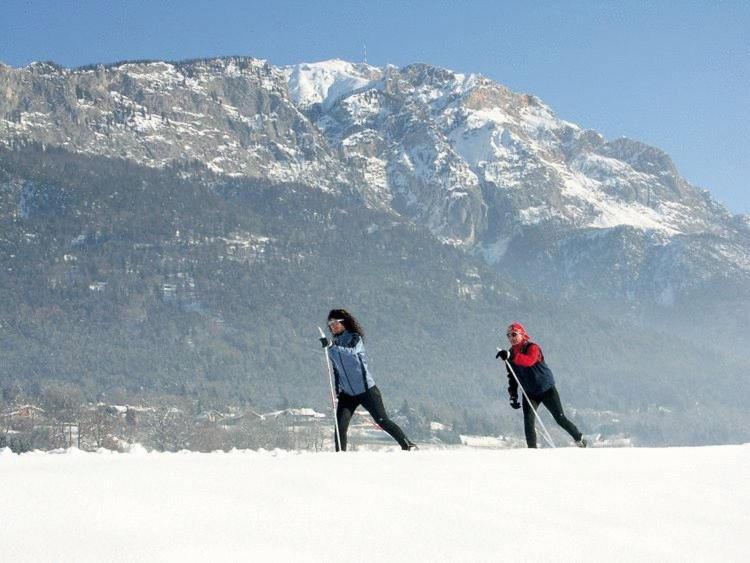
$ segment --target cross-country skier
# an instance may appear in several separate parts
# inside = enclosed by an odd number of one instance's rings
[[[388,418],[380,392],[367,365],[367,356],[364,346],[364,332],[357,319],[344,309],[334,309],[329,312],[327,325],[333,336],[333,341],[325,337],[320,338],[322,346],[326,348],[333,367],[338,404],[336,413],[342,450],[346,451],[347,439],[347,430],[351,417],[358,406],[362,405],[371,415],[377,424],[397,441],[403,450],[417,449],[416,445],[407,438],[399,426]]]
[[[551,370],[546,364],[540,346],[532,341],[520,323],[512,323],[507,330],[507,337],[510,343],[510,350],[500,349],[495,357],[509,362],[535,409],[537,409],[539,404],[544,404],[553,416],[556,422],[571,435],[579,447],[586,447],[587,443],[578,428],[565,416]],[[525,436],[528,448],[536,448],[535,415],[524,395],[521,406],[518,401],[518,384],[508,369],[510,404],[513,409],[523,408]]]

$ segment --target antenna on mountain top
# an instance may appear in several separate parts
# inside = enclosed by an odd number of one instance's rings
[[[367,53],[366,44],[363,43],[364,62],[364,64],[367,64]]]

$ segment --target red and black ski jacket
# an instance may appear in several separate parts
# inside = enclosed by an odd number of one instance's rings
[[[524,389],[529,397],[535,400],[555,385],[553,374],[545,362],[541,349],[537,344],[527,340],[511,348],[509,362]],[[518,397],[518,385],[508,369],[509,388],[510,397]]]

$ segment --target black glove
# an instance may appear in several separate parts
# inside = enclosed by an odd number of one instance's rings
[[[502,349],[497,352],[497,353],[495,357],[496,359],[498,358],[504,361],[508,360],[510,356],[510,352],[508,350]]]
[[[326,337],[320,337],[319,340],[322,346],[322,348],[329,348],[332,344],[332,342]]]
[[[521,404],[519,403],[518,398],[517,396],[511,396],[510,401],[510,405],[513,409],[517,409],[521,408]]]

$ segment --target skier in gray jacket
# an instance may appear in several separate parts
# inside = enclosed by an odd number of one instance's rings
[[[328,327],[332,334],[333,341],[323,336],[320,340],[324,348],[328,348],[327,352],[333,367],[337,397],[337,418],[342,451],[347,449],[347,431],[351,417],[358,406],[362,405],[371,415],[377,424],[397,441],[403,450],[412,450],[418,447],[407,438],[402,430],[396,423],[389,419],[383,403],[382,396],[367,365],[367,355],[364,345],[364,331],[354,316],[344,309],[332,309],[328,315]]]

